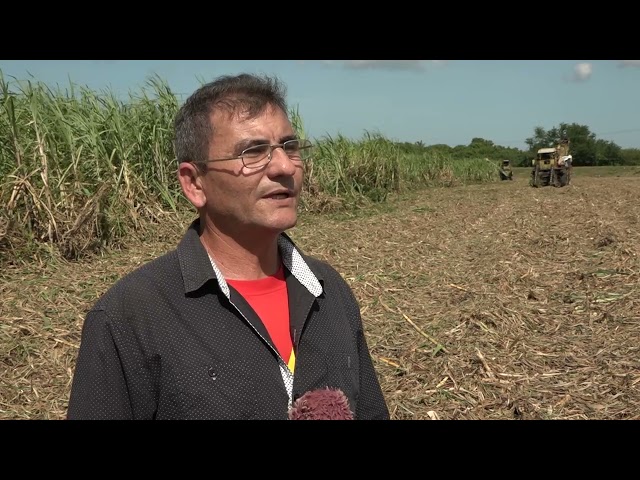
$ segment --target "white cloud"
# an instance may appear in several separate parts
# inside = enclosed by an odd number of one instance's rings
[[[640,67],[640,60],[620,60],[619,62],[619,66],[622,67],[626,67],[630,66],[635,67]]]
[[[593,65],[590,63],[579,63],[574,66],[574,74],[573,79],[576,81],[586,81],[592,76],[593,72]]]
[[[449,60],[323,60],[322,62],[328,65],[338,65],[352,69],[371,69],[394,70],[399,70],[422,71],[430,65],[435,66],[444,66]]]

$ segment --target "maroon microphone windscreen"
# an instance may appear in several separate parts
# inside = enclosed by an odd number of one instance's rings
[[[309,391],[296,400],[289,411],[289,420],[354,420],[353,412],[351,412],[348,400],[342,391],[338,389],[325,388]]]

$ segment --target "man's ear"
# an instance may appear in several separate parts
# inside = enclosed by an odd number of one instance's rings
[[[202,208],[206,202],[206,195],[203,188],[203,182],[202,175],[198,169],[194,164],[187,162],[183,162],[179,164],[178,173],[178,178],[183,192],[188,200],[198,209]]]

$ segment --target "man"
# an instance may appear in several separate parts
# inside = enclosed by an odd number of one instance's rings
[[[98,300],[85,319],[68,408],[68,419],[286,419],[293,402],[307,392],[327,388],[343,391],[356,419],[389,419],[389,414],[364,336],[358,303],[348,285],[330,265],[305,255],[285,232],[296,224],[298,203],[303,181],[304,161],[309,158],[311,142],[297,137],[288,117],[283,86],[275,79],[244,74],[222,77],[198,89],[181,108],[175,121],[175,145],[181,189],[199,213],[175,250],[126,275]]]

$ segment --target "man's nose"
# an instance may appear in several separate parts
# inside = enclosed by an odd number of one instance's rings
[[[289,175],[293,175],[296,170],[296,166],[294,163],[282,147],[273,147],[271,154],[271,160],[269,164],[270,171],[275,171],[280,174]]]

